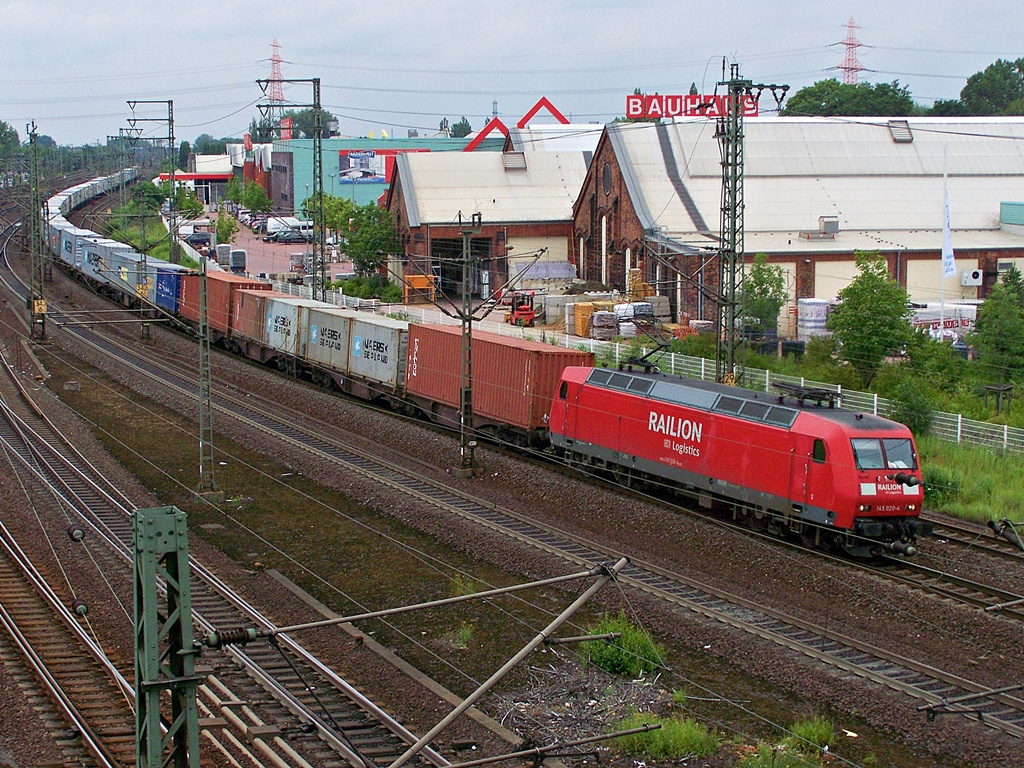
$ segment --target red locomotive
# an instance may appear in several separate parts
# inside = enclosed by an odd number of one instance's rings
[[[736,519],[752,527],[798,535],[806,544],[830,547],[861,558],[882,551],[910,554],[927,524],[919,521],[923,493],[913,436],[904,425],[872,415],[833,407],[804,407],[801,400],[666,375],[583,367],[565,368],[552,408],[549,427],[552,446],[571,461],[608,471],[625,484],[645,483],[671,487],[694,495],[704,507],[726,506]]]

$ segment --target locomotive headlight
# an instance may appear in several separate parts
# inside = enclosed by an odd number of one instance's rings
[[[857,508],[858,512],[870,512],[873,506],[864,504],[860,504]]]
[[[906,506],[906,510],[909,512],[913,512],[917,510],[917,505],[915,504],[910,504]]]

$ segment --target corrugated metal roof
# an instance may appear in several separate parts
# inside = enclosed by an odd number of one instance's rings
[[[532,124],[524,128],[509,128],[509,141],[516,151],[565,151],[594,152],[605,127],[600,124]]]
[[[524,152],[526,169],[506,170],[501,153],[484,153],[424,153],[400,155],[396,166],[405,196],[411,227],[426,224],[448,224],[456,221],[460,212],[464,215],[480,212],[487,223],[516,222],[571,221],[573,205],[579,194],[586,172],[586,163],[582,152]]]
[[[802,230],[817,229],[819,216],[838,216],[841,231],[833,250],[846,251],[865,246],[851,245],[852,232],[879,232],[883,241],[917,243],[919,248],[935,249],[934,233],[942,230],[943,168],[947,168],[954,247],[981,247],[980,234],[999,227],[999,202],[1024,199],[1024,118],[908,118],[913,142],[896,142],[887,118],[762,118],[744,120],[744,217],[747,251],[752,250],[752,239],[778,232],[783,243]],[[700,221],[717,233],[721,200],[721,158],[713,120],[687,119],[660,124],[612,124],[607,127],[628,189],[644,226],[682,240],[693,240],[701,230]],[[1022,247],[1012,235],[994,238],[1003,247]]]

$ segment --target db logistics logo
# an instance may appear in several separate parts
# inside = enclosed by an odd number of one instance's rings
[[[362,341],[361,337],[356,336],[353,340],[353,348],[354,354],[358,357],[362,355]]]

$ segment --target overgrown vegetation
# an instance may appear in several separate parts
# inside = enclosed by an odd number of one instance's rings
[[[582,648],[588,659],[594,665],[611,673],[633,677],[637,677],[658,667],[661,662],[662,651],[653,641],[647,632],[629,622],[624,613],[620,612],[617,616],[606,615],[594,626],[589,629],[589,634],[595,635],[619,633],[620,637],[610,640],[596,640],[583,642]]]
[[[646,725],[661,725],[658,729],[619,737],[614,741],[625,753],[637,757],[645,757],[653,759],[678,760],[688,757],[703,757],[716,753],[721,743],[720,737],[705,726],[689,718],[664,717],[648,713],[635,713],[614,724],[612,730],[616,731],[633,729]]]
[[[831,722],[823,717],[818,716],[794,722],[789,729],[792,735],[777,743],[763,742],[759,743],[753,752],[747,755],[737,764],[737,768],[816,768],[823,764],[819,759],[832,744],[835,738],[835,729]]]
[[[385,304],[397,304],[402,302],[402,290],[384,278],[378,275],[369,276],[358,276],[344,280],[334,282],[330,287],[336,290],[340,289],[344,295],[365,299],[376,298]]]
[[[958,444],[932,437],[924,437],[918,440],[918,449],[925,482],[925,505],[967,518],[982,521],[1005,518],[1018,522],[1024,520],[1024,458],[1011,454],[1003,455],[988,448],[962,443]]]

